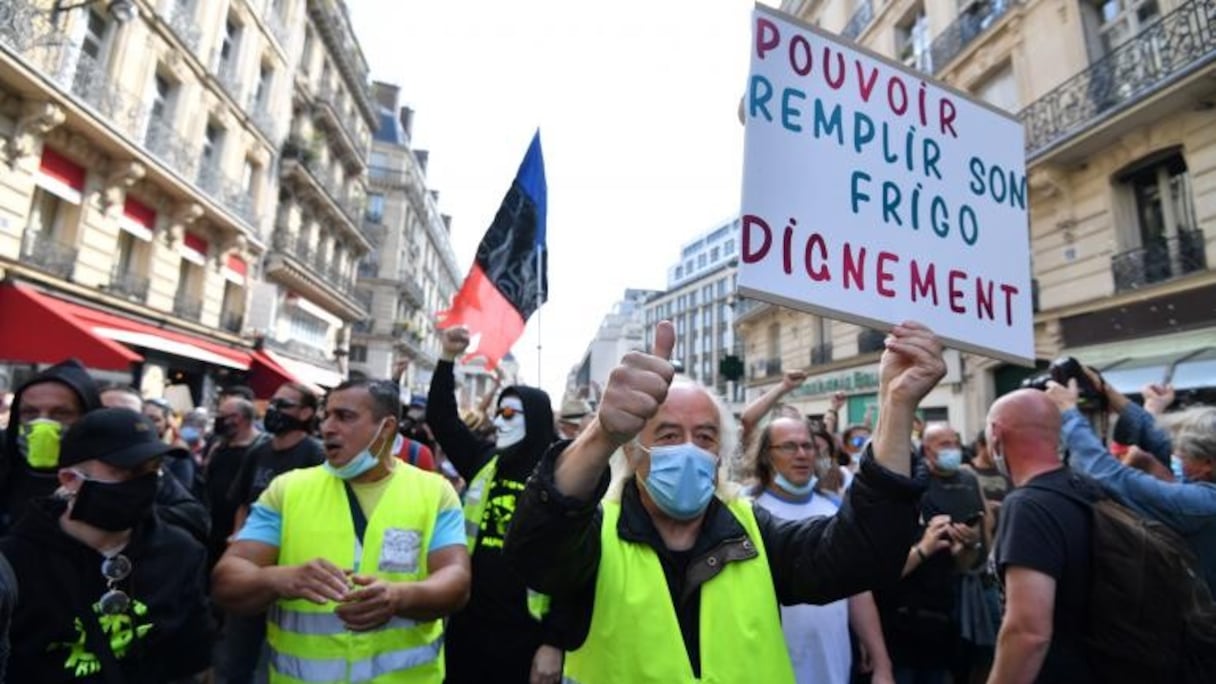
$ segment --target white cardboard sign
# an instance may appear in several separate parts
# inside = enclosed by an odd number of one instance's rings
[[[739,290],[745,296],[881,329],[908,319],[930,326],[948,346],[1026,365],[1033,364],[1034,350],[1026,175],[1022,125],[1010,115],[970,99],[926,77],[767,8],[757,7],[753,14],[750,76],[744,101],[745,143]]]

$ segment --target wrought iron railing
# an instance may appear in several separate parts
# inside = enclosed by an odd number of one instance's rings
[[[256,220],[253,202],[248,190],[244,188],[224,175],[220,169],[211,164],[205,164],[200,167],[196,182],[198,186],[219,204],[234,212],[252,226],[256,225]]]
[[[971,0],[952,23],[933,40],[930,48],[931,62],[939,71],[943,68],[977,38],[994,25],[1013,7],[1018,0]]]
[[[202,34],[192,14],[192,3],[178,3],[174,4],[167,17],[166,23],[195,56],[199,55]]]
[[[244,316],[242,312],[234,312],[224,311],[221,316],[221,325],[223,329],[234,334],[240,334],[243,328]]]
[[[252,100],[245,110],[250,113],[252,121],[257,129],[262,132],[271,143],[277,145],[279,142],[279,127],[278,122],[274,115],[267,109],[264,103],[260,103]]]
[[[413,276],[406,274],[400,280],[402,292],[406,295],[406,297],[414,306],[419,307],[424,306],[424,293],[422,288]]]
[[[108,290],[115,293],[142,303],[146,300],[150,285],[150,278],[134,273],[126,272],[120,269],[120,264],[116,264],[112,270]]]
[[[346,194],[334,178],[332,173],[325,172],[320,166],[313,155],[307,150],[296,146],[289,141],[283,148],[281,161],[290,161],[296,163],[317,188],[337,206],[342,214],[355,226],[359,226],[362,210],[360,204]]]
[[[1114,255],[1111,259],[1111,268],[1116,292],[1122,292],[1177,278],[1206,269],[1205,239],[1202,230],[1182,230],[1175,236],[1159,239],[1143,246]]]
[[[850,40],[854,40],[860,35],[873,19],[874,15],[873,10],[872,0],[861,0],[861,3],[850,18],[840,35]]]
[[[1075,75],[1026,107],[1018,115],[1025,128],[1027,157],[1032,158],[1077,133],[1088,129],[1100,118],[1108,116],[1148,96],[1203,65],[1216,61],[1216,2],[1212,0],[1189,0],[1147,27],[1083,71]]]
[[[368,89],[369,79],[369,70],[366,63],[361,59],[362,53],[355,38],[346,14],[344,5],[327,0],[307,0],[307,8],[322,39],[328,44],[331,54],[341,70],[352,85],[352,96],[367,118],[374,121],[376,117],[376,110]]]
[[[23,262],[66,280],[71,279],[77,259],[78,251],[75,247],[64,244],[44,235],[38,231],[27,230],[24,237],[21,256]]]
[[[348,109],[342,107],[342,99],[338,90],[329,82],[323,82],[317,93],[316,99],[322,105],[322,109],[328,109],[334,127],[340,132],[340,136],[353,155],[360,160],[365,160],[368,155],[367,142],[359,137],[357,129],[351,125],[354,121],[356,114]]]
[[[201,316],[203,307],[203,301],[201,298],[192,296],[186,293],[179,292],[174,299],[173,312],[178,316],[182,318],[197,321],[201,320]]]
[[[82,103],[110,122],[121,132],[183,178],[211,196],[217,204],[254,228],[257,224],[251,196],[222,175],[207,188],[199,187],[199,145],[191,143],[178,133],[170,122],[153,114],[144,102],[111,81],[103,64],[74,45],[63,43],[49,27],[45,40],[31,38],[11,22],[22,21],[36,22],[45,20],[20,12],[22,0],[3,0],[0,4],[0,43],[18,51],[38,69]]]
[[[818,344],[812,347],[811,352],[811,364],[816,365],[831,363],[833,359],[833,346],[831,342]]]

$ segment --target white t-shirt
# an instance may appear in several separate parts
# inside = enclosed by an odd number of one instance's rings
[[[825,605],[781,606],[783,630],[798,684],[849,684],[851,669],[851,650],[847,598]],[[820,493],[814,493],[808,501],[798,503],[786,501],[766,491],[756,498],[756,503],[777,517],[789,520],[797,520],[817,516],[834,516],[839,507]]]

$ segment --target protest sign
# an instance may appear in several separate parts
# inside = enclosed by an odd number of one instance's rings
[[[1033,363],[1034,351],[1026,176],[1022,126],[1013,116],[940,85],[929,78],[770,9],[758,6],[753,14],[750,76],[744,101],[745,141],[739,292],[746,296],[882,330],[907,319],[929,325],[949,346],[1027,365]]]

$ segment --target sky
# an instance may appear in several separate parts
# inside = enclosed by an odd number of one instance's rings
[[[347,0],[353,25],[374,79],[400,85],[402,104],[414,108],[413,147],[429,150],[427,186],[439,191],[439,210],[452,216],[452,243],[463,278],[536,129],[541,131],[548,187],[549,298],[513,348],[523,382],[541,385],[559,405],[570,368],[581,359],[601,321],[628,288],[665,289],[667,268],[677,262],[680,246],[702,232],[730,220],[738,211],[741,186],[743,128],[736,116],[748,69],[749,16],[754,3],[743,0],[692,2],[626,0],[595,4],[554,0],[466,0]]]

